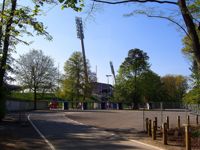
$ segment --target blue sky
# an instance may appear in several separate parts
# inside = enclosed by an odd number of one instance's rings
[[[166,20],[154,19],[139,15],[131,17],[125,17],[122,15],[129,12],[133,9],[133,5],[127,6],[122,5],[118,6],[106,6],[95,15],[95,20],[86,21],[84,30],[85,36],[84,42],[85,42],[86,57],[90,60],[91,69],[95,72],[97,65],[97,73],[98,81],[106,83],[107,81],[106,74],[111,74],[109,63],[109,60],[113,62],[116,73],[120,65],[127,55],[129,50],[134,48],[138,48],[146,52],[150,58],[151,69],[159,75],[163,76],[167,74],[180,74],[188,76],[190,74],[189,67],[189,61],[185,58],[181,52],[182,44],[181,40],[183,36],[177,29],[175,25],[170,24]],[[53,36],[53,41],[49,42],[42,37],[36,37],[31,38],[35,42],[29,46],[19,45],[17,47],[17,54],[15,54],[16,59],[19,55],[27,52],[31,49],[41,49],[47,55],[51,56],[55,61],[56,66],[59,64],[60,71],[63,72],[63,67],[64,63],[74,51],[81,51],[80,41],[77,37],[76,33],[75,16],[80,16],[84,17],[83,13],[76,13],[70,9],[61,10],[59,6],[56,6],[47,13],[46,15],[39,18],[48,27],[47,31]],[[24,36],[24,38],[29,40],[31,39]],[[114,79],[110,79],[111,84]]]

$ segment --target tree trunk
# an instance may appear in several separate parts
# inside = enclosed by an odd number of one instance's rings
[[[37,108],[37,94],[36,90],[37,90],[35,86],[34,88],[34,110],[38,109]]]
[[[185,0],[178,0],[178,4],[181,11],[182,16],[184,20],[185,24],[187,28],[187,30],[192,40],[192,44],[194,56],[196,61],[198,65],[198,71],[200,71],[200,46],[198,34],[197,34],[195,25],[193,21],[192,16],[189,11],[187,7],[186,2]]]
[[[1,12],[1,17],[2,15],[1,19],[0,23],[1,21],[0,26],[0,54],[2,51],[2,44],[3,30],[3,25],[4,19],[3,18],[5,6],[5,0],[3,0]]]
[[[11,27],[13,23],[14,13],[16,9],[16,6],[17,0],[11,0],[12,5],[11,8],[11,12],[9,17],[10,17],[6,26],[5,33],[5,38],[3,44],[4,42],[3,47],[3,55],[1,60],[0,69],[0,87],[3,87],[3,82],[6,69],[6,65],[7,61],[8,53],[10,39],[10,35]]]

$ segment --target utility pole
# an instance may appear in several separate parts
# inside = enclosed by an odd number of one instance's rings
[[[77,33],[77,37],[81,40],[82,53],[83,57],[84,68],[85,80],[85,87],[84,92],[83,101],[85,101],[86,94],[88,89],[87,86],[88,88],[88,78],[87,65],[85,52],[84,41],[83,42],[84,36],[83,29],[82,18],[80,17],[76,17],[75,21],[76,20]]]

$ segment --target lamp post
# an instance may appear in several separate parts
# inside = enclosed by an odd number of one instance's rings
[[[106,75],[108,84],[107,87],[106,98],[107,96],[107,108],[109,108],[109,102],[108,104],[109,98],[109,91],[110,93],[109,84],[109,77],[113,76],[111,75]]]
[[[106,75],[107,79],[107,83],[109,84],[109,77],[113,76],[111,75]]]

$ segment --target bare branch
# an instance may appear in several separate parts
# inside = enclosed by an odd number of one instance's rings
[[[92,13],[95,7],[95,1],[93,1],[91,8],[87,15],[85,20],[87,20]]]
[[[17,41],[26,45],[30,45],[31,44],[27,42],[16,37],[12,35],[10,36]]]
[[[184,27],[179,24],[179,23],[168,17],[156,15],[151,15],[146,13],[144,14],[148,17],[157,18],[165,19],[175,24],[182,29],[185,34],[191,39],[191,38],[187,31],[186,32],[186,28],[185,30]]]
[[[178,3],[177,2],[167,1],[153,0],[125,0],[113,2],[109,1],[99,0],[94,0],[92,1],[101,3],[112,4],[116,4],[129,3],[134,2],[143,3],[152,2],[162,4],[173,4],[178,5]]]

